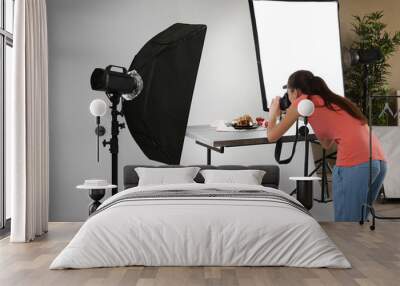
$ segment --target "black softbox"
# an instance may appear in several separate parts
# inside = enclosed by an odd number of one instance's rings
[[[171,26],[148,41],[134,58],[128,70],[136,70],[142,77],[144,84],[141,94],[132,101],[123,101],[122,110],[131,134],[145,155],[150,159],[168,164],[179,164],[185,135],[190,108],[197,75],[207,27],[203,25],[194,25],[177,23]]]

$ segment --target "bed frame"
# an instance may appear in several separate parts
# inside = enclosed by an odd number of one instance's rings
[[[262,180],[262,185],[268,187],[279,188],[279,167],[275,165],[253,165],[249,166],[235,165],[224,165],[220,166],[204,165],[190,165],[193,166],[200,167],[202,170],[207,169],[230,170],[247,170],[251,169],[262,170],[267,171]],[[139,179],[138,175],[134,169],[138,167],[159,168],[180,168],[186,166],[168,165],[159,166],[139,165],[128,165],[124,167],[124,176],[123,180],[124,184],[124,189],[135,187],[138,185]],[[204,183],[204,178],[200,173],[194,178],[197,183]]]

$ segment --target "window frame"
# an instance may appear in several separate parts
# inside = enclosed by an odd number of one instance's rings
[[[10,226],[10,222],[6,217],[6,201],[5,178],[5,134],[5,100],[6,84],[5,80],[6,72],[6,46],[13,48],[13,34],[6,30],[6,8],[6,0],[0,0],[1,10],[0,33],[0,102],[0,171],[0,234],[8,230],[9,231]],[[14,6],[15,8],[15,0],[12,0]],[[15,16],[14,7],[12,10],[14,14],[13,17]]]

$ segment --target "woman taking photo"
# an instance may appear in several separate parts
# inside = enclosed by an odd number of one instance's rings
[[[337,160],[333,172],[333,190],[335,221],[359,221],[361,217],[361,205],[367,202],[369,178],[369,130],[366,118],[353,102],[332,92],[322,78],[313,75],[310,71],[301,70],[294,73],[289,77],[287,85],[289,98],[291,105],[287,110],[286,115],[278,125],[277,120],[281,113],[279,102],[279,96],[273,99],[269,110],[268,131],[267,136],[269,141],[277,141],[296,121],[300,115],[297,110],[298,103],[305,98],[311,100],[315,106],[315,111],[309,118],[309,122],[323,148],[328,149],[337,144]],[[372,139],[372,186],[371,191],[372,202],[376,199],[383,182],[387,168],[383,151],[377,138],[373,134]]]

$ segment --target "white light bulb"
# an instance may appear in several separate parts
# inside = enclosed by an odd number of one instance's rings
[[[312,101],[308,99],[302,99],[298,105],[298,108],[297,108],[300,115],[304,117],[308,117],[312,115],[314,111],[314,105]]]
[[[104,100],[100,99],[96,99],[92,101],[90,105],[90,113],[94,116],[100,116],[98,117],[104,116],[107,110],[107,106]]]

